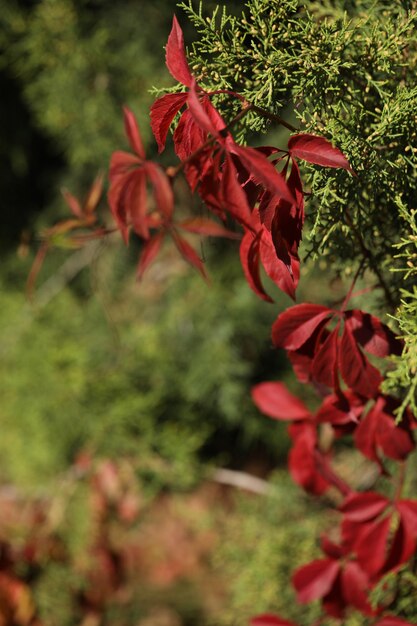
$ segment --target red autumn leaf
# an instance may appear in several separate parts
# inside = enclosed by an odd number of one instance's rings
[[[144,274],[144,273],[151,264],[156,257],[161,247],[165,232],[161,231],[152,236],[144,245],[140,257],[139,263],[137,269],[137,279],[141,280]]]
[[[407,427],[403,426],[403,422],[396,424],[394,416],[382,411],[378,415],[377,438],[377,442],[387,457],[399,461],[405,460],[415,447],[415,443],[411,433]]]
[[[186,160],[204,144],[206,138],[206,134],[196,123],[189,109],[187,109],[182,114],[174,133],[174,148],[178,158],[182,161]],[[212,148],[209,148],[208,151],[211,155]]]
[[[390,398],[380,396],[374,405],[361,421],[355,432],[355,444],[360,451],[368,458],[378,463],[382,470],[382,464],[379,456],[380,450],[389,458],[396,460],[405,460],[410,453],[416,447],[410,430],[411,426],[408,422],[404,421],[397,425],[395,421],[395,417],[392,412],[398,404],[390,402]]]
[[[311,367],[312,377],[319,382],[331,388],[336,388],[338,384],[337,373],[338,339],[339,323],[332,332],[328,336],[317,351],[315,355]]]
[[[240,239],[241,235],[230,230],[208,218],[200,217],[190,218],[177,223],[176,226],[188,232],[207,236],[224,237],[232,239]]]
[[[271,614],[262,614],[251,618],[250,623],[251,626],[297,626],[295,623],[281,618],[278,616]]]
[[[61,192],[63,196],[65,201],[71,210],[74,215],[79,218],[82,218],[83,212],[80,204],[77,198],[71,194],[68,190],[62,188]]]
[[[129,218],[131,218],[130,207],[129,203],[131,195],[131,187],[137,178],[138,174],[137,169],[136,171],[132,171],[125,175],[120,175],[115,178],[110,187],[108,194],[108,199],[111,211],[126,244],[128,243],[128,232]],[[139,172],[139,176],[141,176],[143,172]]]
[[[130,184],[126,188],[126,204],[131,216],[133,230],[141,237],[145,239],[149,239],[149,229],[146,221],[147,205],[147,200],[146,177],[145,171],[139,170],[133,176],[132,174]]]
[[[126,107],[123,108],[124,118],[124,123],[126,135],[128,137],[130,145],[132,149],[141,159],[145,159],[145,154],[142,140],[140,134],[136,119],[132,111]]]
[[[361,451],[363,455],[379,464],[382,470],[382,465],[377,452],[377,437],[378,419],[377,412],[372,408],[365,417],[361,421],[354,434],[354,441],[357,448]]]
[[[367,352],[379,357],[385,357],[391,354],[401,354],[402,350],[402,342],[390,329],[377,318],[360,310],[350,310],[345,312],[345,322],[351,331],[355,339],[362,347]]]
[[[300,420],[311,419],[311,414],[303,402],[297,398],[287,390],[286,386],[278,382],[265,382],[259,384],[252,388],[252,399],[261,412],[275,419],[290,420]]]
[[[339,391],[338,393],[327,396],[324,400],[316,415],[317,422],[325,422],[330,423],[335,426],[352,425],[358,424],[360,415],[362,414],[364,406],[364,400],[360,397],[348,390],[343,392]]]
[[[315,428],[309,421],[301,421],[292,423],[289,432],[294,442],[289,454],[289,471],[295,483],[301,486],[308,492],[316,495],[320,495],[326,491],[330,484],[323,477],[319,471],[316,458],[317,436]]]
[[[251,231],[247,231],[242,239],[240,247],[240,258],[243,270],[247,281],[252,290],[262,299],[268,302],[273,302],[272,298],[266,293],[261,282],[259,265],[260,259],[260,238],[262,234],[261,230],[256,236]]]
[[[327,307],[320,305],[304,303],[305,304],[296,305],[288,309],[279,315],[272,328],[272,339],[275,346],[284,348],[288,350],[296,350],[302,346],[311,336],[321,322],[332,314],[332,310]]]
[[[218,135],[217,134],[217,130],[213,123],[211,119],[204,108],[198,96],[196,89],[196,84],[193,80],[188,96],[187,102],[190,112],[198,126],[204,131],[214,136]],[[206,97],[207,101],[209,99]]]
[[[112,182],[142,164],[143,161],[135,155],[122,151],[115,151],[111,157],[109,172],[109,177]]]
[[[397,551],[401,563],[406,561],[412,557],[416,550],[417,536],[417,501],[408,499],[402,499],[395,504],[400,517],[400,524],[402,528],[402,549]]]
[[[182,257],[189,263],[198,270],[203,277],[207,280],[207,275],[204,266],[204,264],[196,252],[188,242],[176,232],[174,230],[172,233],[173,239]]]
[[[298,134],[293,136],[289,139],[288,146],[289,152],[291,156],[304,160],[311,163],[327,167],[348,169],[352,174],[353,172],[346,158],[340,150],[336,148],[327,140],[323,137],[317,136],[310,134]]]
[[[329,557],[336,560],[340,559],[344,556],[344,552],[341,546],[337,544],[332,541],[326,536],[322,536],[320,546],[323,552]]]
[[[413,554],[415,550],[415,543],[413,539],[406,530],[403,523],[402,517],[400,516],[399,524],[392,539],[390,548],[381,574],[385,574],[396,569],[409,559]]]
[[[144,164],[144,169],[153,187],[153,191],[157,208],[166,218],[171,219],[174,207],[174,198],[171,184],[164,170],[157,164],[151,161],[146,161]]]
[[[252,230],[252,217],[250,208],[247,201],[245,193],[238,181],[238,173],[236,168],[230,155],[226,154],[221,182],[221,192],[224,209],[228,211],[236,221]]]
[[[302,216],[301,222],[303,223],[304,219],[304,197],[301,179],[299,169],[297,162],[293,160],[290,174],[287,180],[287,184],[291,192],[295,199],[295,203],[297,208],[300,212]]]
[[[169,71],[173,78],[187,87],[191,87],[193,80],[188,64],[185,53],[184,39],[182,30],[174,14],[172,27],[166,47],[166,64]]]
[[[346,604],[352,606],[363,613],[374,616],[375,612],[368,600],[367,593],[370,589],[369,581],[368,578],[357,562],[353,561],[349,561],[344,564],[341,576],[341,583],[342,593]]]
[[[387,515],[382,520],[373,521],[361,535],[355,546],[355,551],[359,562],[362,568],[372,577],[376,575],[383,567],[387,551],[391,519],[391,515]]]
[[[375,395],[382,380],[382,377],[378,370],[369,362],[359,349],[351,331],[348,325],[345,325],[340,344],[339,361],[341,373],[343,378],[349,387],[355,391],[367,397],[371,397]]]
[[[272,240],[271,234],[264,228],[263,229],[260,244],[260,256],[262,264],[266,272],[273,282],[285,293],[295,301],[295,291],[299,278],[299,262],[298,258],[290,257],[290,263],[291,273],[281,259],[277,258],[276,250]]]
[[[275,168],[272,164],[262,153],[255,149],[245,146],[241,146],[234,144],[229,148],[239,159],[245,169],[249,172],[250,176],[256,184],[260,185],[274,196],[281,197],[292,204],[294,199],[283,177]]]
[[[103,185],[104,177],[100,172],[93,182],[90,188],[83,206],[83,213],[86,215],[91,215],[96,209],[101,197],[103,189]]]
[[[167,94],[156,100],[152,105],[150,111],[151,126],[153,133],[158,145],[158,150],[160,154],[165,148],[166,137],[171,124],[175,116],[178,112],[185,104],[188,97],[188,93],[180,93],[178,94]]]
[[[339,510],[343,513],[345,518],[353,522],[360,522],[372,520],[379,516],[383,512],[384,512],[389,504],[389,500],[380,494],[375,492],[366,492],[362,493],[353,493],[347,496],[343,503],[339,506]]]
[[[297,593],[297,600],[301,603],[307,603],[324,597],[330,590],[339,572],[340,568],[338,561],[328,558],[323,559],[319,559],[297,569],[292,579],[293,584]]]

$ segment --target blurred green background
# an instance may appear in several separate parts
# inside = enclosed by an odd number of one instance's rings
[[[324,515],[317,507],[306,520],[307,500],[291,485],[283,472],[288,444],[285,428],[259,415],[249,398],[251,384],[276,377],[293,384],[284,357],[271,349],[270,324],[289,301],[274,290],[277,302],[273,307],[258,300],[245,283],[238,259],[238,243],[196,241],[212,279],[209,287],[168,246],[140,286],[134,281],[139,242],[125,248],[118,235],[84,250],[50,252],[38,277],[34,303],[26,301],[25,284],[37,247],[37,233],[68,215],[60,190],[63,186],[82,198],[99,169],[105,171],[112,151],[126,148],[120,109],[125,103],[137,114],[150,157],[157,155],[147,122],[151,87],[172,84],[164,66],[164,49],[175,5],[170,1],[126,0],[3,0],[0,15],[0,103],[2,127],[0,138],[1,265],[0,270],[0,502],[0,626],[102,624],[173,626],[200,624],[245,624],[253,613],[276,610],[307,625],[318,607],[303,611],[296,607],[287,581],[292,567],[316,555],[314,532]],[[273,496],[240,494],[213,481],[215,469],[225,467],[267,478],[272,470]],[[305,283],[304,297],[317,297],[320,277]],[[191,199],[183,193],[181,210],[189,212]],[[195,35],[182,18],[187,42]],[[110,220],[103,201],[100,210],[103,220]],[[169,164],[174,155],[168,150],[161,160]],[[215,3],[204,2],[207,12]]]

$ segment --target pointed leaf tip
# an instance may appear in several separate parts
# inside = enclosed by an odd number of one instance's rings
[[[182,30],[175,15],[174,14],[172,27],[166,47],[166,64],[169,71],[173,78],[187,87],[191,87],[193,80],[188,64],[185,53],[184,39]]]
[[[337,148],[332,145],[328,140],[322,137],[306,133],[301,133],[290,137],[288,145],[289,152],[291,156],[301,159],[313,164],[334,168],[343,168],[355,174],[350,166],[348,161],[344,154]]]
[[[143,159],[145,159],[145,153],[137,122],[134,114],[128,107],[124,106],[123,109],[124,117],[124,121],[125,131],[129,141],[131,147],[134,152]]]

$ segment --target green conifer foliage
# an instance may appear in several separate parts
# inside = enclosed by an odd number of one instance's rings
[[[225,7],[206,18],[202,4],[197,11],[191,2],[180,4],[198,30],[198,40],[193,45],[192,64],[199,83],[208,89],[230,89],[239,92],[250,102],[286,119],[302,130],[326,137],[345,153],[357,175],[353,177],[341,170],[304,165],[303,175],[312,192],[307,206],[306,255],[320,259],[321,265],[337,275],[349,275],[361,264],[360,274],[373,275],[378,288],[380,312],[393,313],[406,341],[405,353],[397,362],[387,384],[392,392],[397,392],[416,408],[416,356],[417,315],[415,286],[417,179],[417,13],[412,3],[395,1],[373,2],[368,0],[319,2],[248,0],[241,15],[230,15]],[[240,137],[244,140],[252,131],[267,131],[269,121],[252,110],[241,122]],[[219,96],[218,106],[229,116],[237,105],[225,96]]]

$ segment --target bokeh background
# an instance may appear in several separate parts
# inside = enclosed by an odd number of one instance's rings
[[[297,609],[288,581],[292,568],[317,554],[314,536],[323,523],[323,512],[291,484],[284,471],[288,442],[285,428],[258,414],[249,397],[252,383],[279,378],[312,404],[304,388],[296,387],[283,355],[271,349],[270,324],[289,301],[277,292],[275,306],[260,302],[247,286],[238,261],[238,242],[196,241],[212,279],[209,287],[168,246],[140,285],[134,280],[139,244],[133,239],[127,249],[117,235],[79,250],[55,250],[48,255],[38,277],[33,302],[28,302],[24,288],[43,230],[69,214],[59,189],[65,188],[82,198],[98,171],[106,171],[112,150],[127,148],[120,109],[125,103],[137,114],[150,158],[157,153],[149,130],[148,111],[153,98],[149,89],[173,84],[164,66],[164,49],[176,4],[168,0],[2,0],[0,15],[0,202],[1,208],[0,329],[0,626],[101,626],[176,626],[246,624],[251,615],[269,610],[308,624],[316,609]],[[313,280],[304,280],[302,297],[315,297],[323,287],[319,270]],[[180,199],[184,212],[201,209],[185,192]],[[188,42],[196,35],[177,8]],[[235,476],[247,483],[243,490],[228,484]],[[104,201],[99,210],[104,221],[111,221]],[[161,158],[166,165],[174,160],[170,149]],[[209,13],[215,4],[206,0],[203,5]],[[261,479],[253,489],[249,475]],[[223,474],[224,467],[240,474]],[[227,5],[240,10],[240,1]]]

